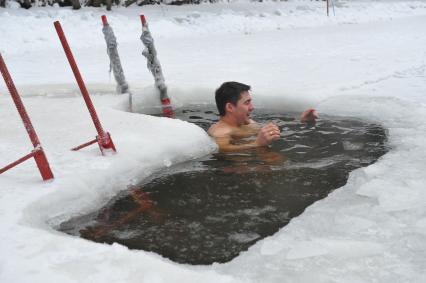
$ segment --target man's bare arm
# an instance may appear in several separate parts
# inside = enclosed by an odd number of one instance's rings
[[[236,144],[232,142],[238,138],[233,135],[213,136],[215,140],[218,145],[221,152],[225,152],[238,151],[259,147],[266,146],[270,144],[275,140],[280,139],[280,130],[274,123],[270,123],[263,127],[258,130],[257,137],[256,139],[251,141],[247,141],[244,143]]]
[[[260,146],[256,143],[256,140],[251,141],[247,141],[247,143],[235,144],[232,143],[232,138],[228,136],[223,136],[225,137],[214,137],[215,141],[219,147],[219,151],[222,152],[232,152],[241,151],[255,148]]]

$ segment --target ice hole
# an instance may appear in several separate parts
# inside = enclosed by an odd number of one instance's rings
[[[132,186],[118,195],[98,211],[63,222],[60,226],[61,231],[97,242],[110,243],[117,242],[130,248],[152,251],[179,263],[204,264],[229,261],[247,249],[257,241],[275,233],[293,218],[299,215],[310,205],[346,183],[349,173],[356,168],[370,165],[387,152],[386,131],[380,125],[351,118],[324,116],[314,125],[303,124],[294,119],[297,115],[270,114],[266,111],[256,110],[253,119],[260,123],[275,122],[282,129],[282,138],[267,149],[259,149],[229,154],[214,154],[165,169],[136,186]],[[176,110],[178,118],[193,122],[206,129],[218,118],[213,107]]]

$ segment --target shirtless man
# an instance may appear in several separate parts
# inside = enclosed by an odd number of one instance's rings
[[[273,123],[269,123],[265,126],[261,127],[249,117],[254,108],[252,102],[251,96],[249,92],[251,86],[236,82],[225,82],[216,90],[215,97],[216,103],[220,116],[220,120],[209,128],[208,134],[213,137],[218,145],[221,152],[225,152],[242,150],[266,146],[270,144],[275,140],[280,139],[280,131],[277,125]],[[308,109],[301,114],[301,122],[315,121],[318,117],[314,109]]]

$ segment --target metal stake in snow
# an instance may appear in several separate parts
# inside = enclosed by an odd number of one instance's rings
[[[145,47],[145,48],[141,54],[147,58],[147,66],[153,75],[155,80],[155,85],[158,89],[160,93],[160,97],[163,109],[163,115],[167,117],[173,117],[174,113],[170,103],[170,100],[167,94],[167,89],[159,60],[157,58],[157,53],[154,45],[154,41],[149,30],[146,20],[144,15],[141,15],[142,29],[141,41],[142,41]]]
[[[99,120],[92,102],[73,56],[59,21],[55,21],[54,25],[67,57],[84,99],[87,107],[92,119],[98,134],[95,139],[72,149],[73,150],[78,150],[87,146],[93,144],[97,142],[103,156],[107,151],[111,150],[116,153],[116,150],[109,133],[104,131]]]
[[[43,179],[43,180],[47,180],[55,178],[54,177],[44,152],[42,148],[37,135],[33,127],[29,117],[24,106],[11,77],[9,73],[6,65],[0,52],[0,70],[10,93],[23,122],[25,128],[33,145],[34,149],[28,154],[14,162],[0,169],[0,174],[33,157],[34,157],[37,166]]]
[[[120,59],[117,48],[117,43],[116,38],[113,31],[111,27],[108,23],[105,15],[102,15],[101,17],[103,25],[102,31],[104,35],[107,46],[107,53],[109,57],[110,61],[110,72],[113,71],[114,76],[117,83],[117,93],[129,93],[129,98],[130,110],[131,108],[131,94],[129,91],[129,87],[125,79],[124,73],[122,68]]]

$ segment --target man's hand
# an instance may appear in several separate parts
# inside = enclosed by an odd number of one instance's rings
[[[268,123],[267,125],[261,128],[259,132],[256,140],[256,144],[259,146],[264,146],[268,145],[273,142],[271,141],[278,140],[280,137],[280,132],[279,127],[272,123]]]
[[[306,110],[301,114],[301,122],[303,123],[307,122],[311,122],[315,123],[316,121],[319,117],[315,109],[311,108],[310,108]]]

